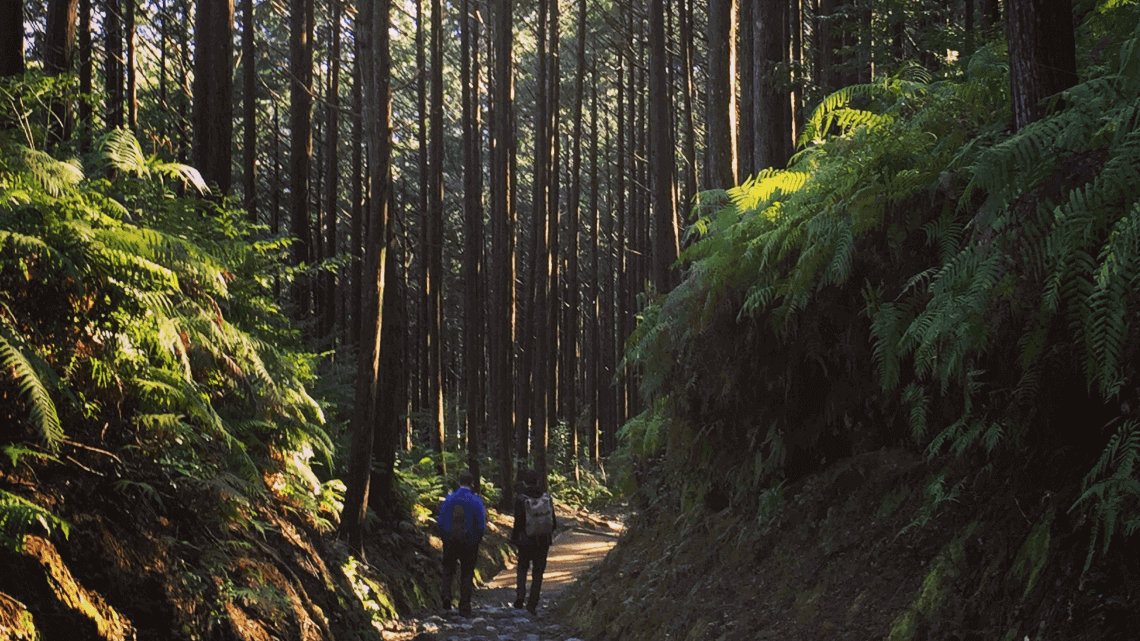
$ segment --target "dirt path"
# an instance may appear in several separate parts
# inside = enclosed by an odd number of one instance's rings
[[[548,609],[548,605],[585,570],[603,559],[617,541],[616,534],[593,531],[575,527],[558,535],[549,553],[547,566],[543,575],[542,598],[542,609]],[[516,568],[511,566],[504,569],[485,586],[477,591],[474,599],[476,603],[492,606],[509,606],[515,599]]]
[[[473,600],[473,613],[471,617],[463,617],[453,610],[440,613],[424,613],[424,617],[391,622],[382,633],[386,641],[580,641],[559,623],[552,606],[561,594],[583,571],[602,560],[615,544],[622,526],[619,521],[600,519],[591,515],[558,515],[567,528],[557,535],[549,555],[544,577],[541,601],[537,616],[511,607],[514,600],[516,575],[514,565],[509,565],[484,586],[477,587]]]

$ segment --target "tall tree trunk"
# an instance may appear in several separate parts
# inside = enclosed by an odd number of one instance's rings
[[[544,357],[547,369],[546,414],[546,424],[542,426],[539,441],[541,456],[537,456],[536,467],[541,479],[547,479],[549,437],[558,424],[559,414],[560,367],[559,348],[561,321],[561,305],[560,274],[561,270],[559,186],[560,126],[560,13],[558,0],[550,0],[549,5],[549,33],[550,45],[547,60],[547,134],[549,138],[546,175],[547,179],[547,202],[546,207],[548,226],[547,324],[545,330],[548,334],[546,352]]]
[[[242,52],[243,74],[243,179],[244,203],[250,223],[257,224],[256,155],[257,129],[256,114],[257,72],[255,42],[255,30],[253,12],[253,0],[242,0]]]
[[[761,36],[753,32],[759,9],[757,5],[764,0],[739,0],[738,19],[738,52],[735,72],[739,82],[739,108],[737,170],[737,175],[742,181],[764,167],[757,164],[754,149],[754,137],[749,133],[754,131],[757,113],[755,84],[761,80],[756,74],[756,61],[761,52],[753,47]]]
[[[367,284],[364,305],[367,321],[358,361],[352,424],[352,438],[342,519],[338,535],[358,555],[363,556],[364,523],[368,506],[375,439],[395,451],[395,442],[388,430],[398,429],[392,416],[377,416],[376,411],[383,406],[387,411],[399,413],[399,403],[379,404],[383,316],[386,287],[386,248],[390,182],[390,63],[388,42],[389,0],[370,0],[363,7],[360,19],[363,60],[365,137],[368,150],[371,191],[368,210],[368,235],[365,252]],[[382,476],[388,475],[391,463],[382,460],[375,471]],[[377,424],[386,429],[376,439]]]
[[[429,17],[425,17],[423,10],[424,0],[416,0],[416,81],[418,116],[417,139],[418,143],[417,154],[419,198],[418,202],[420,242],[418,246],[418,268],[417,273],[420,296],[417,301],[417,321],[414,331],[416,335],[415,344],[417,364],[415,371],[416,382],[413,406],[418,411],[426,411],[429,405],[430,383],[428,359],[429,351],[427,346],[429,321],[427,299],[430,253],[427,249],[430,235],[429,187],[430,183],[428,131],[429,124],[428,101],[428,80],[430,73],[427,60],[427,38]]]
[[[492,304],[489,319],[490,392],[493,396],[489,408],[489,422],[500,429],[499,461],[501,497],[500,510],[510,510],[513,503],[512,468],[512,420],[513,382],[512,378],[513,312],[515,304],[513,250],[514,204],[514,178],[512,170],[514,138],[513,125],[513,0],[496,0],[494,20],[495,39],[494,120],[492,131],[492,155],[490,176],[492,256]]]
[[[386,228],[387,247],[384,251],[386,264],[383,270],[385,281],[383,296],[383,321],[381,331],[381,348],[378,374],[379,378],[368,504],[372,511],[393,521],[407,515],[399,514],[395,483],[395,454],[399,444],[408,393],[405,353],[406,313],[406,288],[402,270],[400,253],[396,250],[398,234],[391,223]],[[395,211],[391,194],[387,208],[391,216]]]
[[[362,150],[364,145],[362,112],[363,106],[363,52],[358,38],[354,37],[354,54],[352,100],[352,154],[351,215],[349,249],[352,256],[350,301],[347,313],[351,320],[349,338],[350,342],[359,348],[363,327],[362,318],[363,232],[364,162]],[[403,294],[406,302],[407,291],[406,286]]]
[[[770,167],[781,169],[785,167],[793,147],[793,134],[790,119],[790,96],[787,88],[789,84],[784,72],[789,66],[788,54],[789,40],[787,33],[789,0],[758,0],[754,17],[755,48],[756,56],[754,63],[755,93],[754,147],[757,160],[757,171]]]
[[[80,96],[90,96],[93,91],[93,61],[91,31],[91,17],[92,7],[91,0],[80,0],[79,15],[79,88]],[[89,100],[79,100],[79,149],[81,154],[89,153],[92,147],[93,125],[93,110]],[[164,32],[161,47],[162,56],[166,55],[166,41]]]
[[[790,120],[792,124],[792,145],[791,152],[794,153],[796,143],[802,128],[802,113],[804,85],[803,35],[804,31],[803,12],[803,0],[790,0],[789,22],[790,46],[790,57],[792,68],[792,91],[789,97]],[[870,82],[871,73],[873,66],[869,65],[867,71],[868,75],[867,82]],[[872,42],[868,41],[869,47]]]
[[[78,0],[49,0],[44,49],[44,72],[50,76],[57,76],[72,72],[76,35]],[[68,102],[56,101],[51,106],[52,117],[49,129],[49,145],[53,147],[69,139],[71,134],[71,106]]]
[[[666,52],[663,8],[663,0],[650,0],[649,15],[649,38],[650,60],[649,85],[649,137],[652,142],[650,157],[653,167],[650,173],[650,183],[652,187],[652,207],[656,230],[653,246],[653,280],[658,292],[664,294],[671,290],[674,283],[673,264],[679,256],[679,231],[674,193],[675,159],[674,154],[673,129],[670,118],[672,111],[672,94],[666,85]]]
[[[580,316],[579,283],[579,249],[578,245],[580,220],[582,135],[583,127],[583,109],[587,63],[586,58],[587,0],[579,0],[577,27],[576,71],[574,103],[571,115],[572,121],[570,183],[568,197],[567,214],[569,218],[569,243],[567,254],[569,260],[567,277],[569,298],[567,307],[569,320],[564,350],[573,368],[564,373],[572,381],[578,380],[578,372],[584,372],[588,370],[579,366],[579,320]],[[579,437],[577,397],[572,383],[567,398],[567,417],[569,430],[568,447],[569,462],[573,467],[574,481],[580,481],[579,456]],[[592,408],[593,404],[591,399],[587,404]]]
[[[706,182],[710,188],[727,188],[736,185],[737,122],[735,67],[736,46],[736,0],[708,0],[708,57],[707,118],[706,125],[708,133],[706,169]]]
[[[533,355],[529,357],[533,368],[533,387],[531,394],[533,405],[530,427],[530,448],[535,468],[541,480],[545,482],[545,436],[547,424],[547,396],[550,392],[547,361],[552,353],[548,328],[552,322],[548,300],[551,289],[551,251],[548,244],[553,215],[548,209],[548,197],[551,147],[549,77],[550,68],[547,47],[549,20],[549,3],[556,0],[538,0],[538,23],[535,124],[535,144],[532,206],[534,229],[532,262],[534,278],[534,295],[531,311],[534,346]]]
[[[328,88],[326,95],[325,136],[325,203],[324,212],[325,226],[324,233],[326,250],[323,257],[327,260],[335,259],[338,253],[339,173],[339,139],[341,47],[341,5],[339,1],[333,0],[331,24],[332,34],[332,46],[329,54],[330,58]],[[322,275],[324,300],[320,335],[328,339],[334,338],[336,316],[337,280],[335,273],[329,272]]]
[[[626,90],[624,52],[619,48],[617,63],[616,122],[617,140],[615,146],[615,177],[610,189],[614,192],[614,205],[608,237],[613,239],[613,251],[610,256],[612,280],[608,283],[610,292],[606,307],[613,316],[613,324],[606,337],[606,374],[602,382],[608,389],[608,411],[603,426],[605,438],[603,455],[608,456],[616,447],[616,432],[622,420],[620,407],[623,384],[615,380],[626,309],[625,287],[627,259],[625,227],[626,211],[626,141],[630,130],[627,126],[625,117],[626,105],[625,97],[632,89]]]
[[[290,185],[290,205],[292,232],[294,236],[293,265],[299,266],[310,262],[314,254],[309,207],[312,146],[312,52],[313,0],[291,0],[290,27]],[[310,311],[310,285],[305,277],[297,276],[292,288],[295,318],[308,320]]]
[[[136,42],[136,0],[124,0],[124,8],[126,52],[125,62],[126,88],[126,112],[127,118],[126,125],[130,131],[137,133],[138,129],[137,67]],[[230,29],[232,29],[233,11],[232,0],[227,0],[230,5]],[[231,48],[227,45],[227,51]]]
[[[468,458],[468,467],[475,479],[474,489],[478,490],[481,480],[481,455],[484,418],[480,407],[481,391],[480,381],[484,360],[482,297],[483,224],[480,129],[478,52],[479,32],[479,16],[471,0],[462,0],[460,24],[461,36],[461,90],[464,172],[464,338],[463,353],[464,359],[463,394],[467,412],[466,426]]]
[[[432,446],[439,456],[438,472],[442,475],[447,472],[443,457],[445,446],[445,427],[442,349],[443,327],[443,299],[442,295],[443,283],[442,254],[443,236],[443,68],[442,31],[442,0],[431,0],[431,92],[430,109],[428,193],[428,235],[425,249],[428,259],[427,289],[425,293],[428,314],[427,335],[429,392],[429,429]]]
[[[596,469],[600,462],[599,441],[598,436],[601,400],[600,378],[602,363],[601,335],[605,328],[600,301],[600,291],[603,274],[600,259],[601,249],[598,165],[598,101],[597,96],[598,66],[595,62],[592,69],[590,120],[591,124],[590,145],[590,181],[589,212],[591,223],[590,240],[591,268],[592,276],[586,283],[588,290],[586,327],[589,347],[585,359],[586,389],[585,398],[590,410],[586,425],[590,464]]]
[[[108,131],[124,126],[124,92],[122,14],[121,10],[122,0],[103,0],[104,12],[103,24],[104,28],[105,48],[104,76],[107,94],[107,110],[106,123]]]
[[[278,237],[281,231],[280,226],[282,179],[280,174],[281,164],[281,128],[280,115],[277,100],[272,100],[273,137],[273,152],[272,185],[270,203],[270,232],[273,237]]]
[[[193,97],[194,143],[194,163],[207,183],[215,186],[221,196],[228,195],[231,184],[231,159],[233,116],[232,95],[232,54],[231,37],[234,14],[233,0],[199,0],[195,32],[195,53]],[[123,0],[129,4],[134,0]]]
[[[840,20],[836,10],[842,5],[842,0],[819,0],[815,20],[816,42],[815,40],[816,67],[819,85],[824,93],[831,93],[839,89],[841,82],[838,71],[839,51],[842,42],[841,35]]]
[[[11,77],[23,75],[25,69],[24,48],[24,0],[0,0],[0,14],[7,16],[0,27],[0,77]]]
[[[1071,0],[1011,0],[1006,3],[1011,89],[1015,127],[1018,131],[1046,115],[1046,106],[1043,101],[1076,84],[1075,38]]]
[[[987,30],[992,28],[1001,24],[1001,12],[999,0],[980,0],[981,25],[982,29]]]
[[[693,51],[694,47],[693,18],[693,0],[681,0],[680,14],[681,64],[683,76],[682,99],[682,129],[684,137],[683,153],[685,160],[682,183],[681,200],[683,211],[687,213],[692,206],[698,187],[698,164],[696,146],[696,126],[694,122],[694,104]]]

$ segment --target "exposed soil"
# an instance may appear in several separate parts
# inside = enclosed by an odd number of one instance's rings
[[[1071,522],[1064,516],[1075,497],[998,486],[984,470],[947,474],[946,499],[933,507],[927,489],[931,473],[923,459],[902,450],[881,450],[839,462],[827,470],[785,487],[780,505],[766,520],[725,510],[682,516],[662,510],[664,500],[635,517],[615,551],[568,590],[562,606],[568,622],[593,640],[676,639],[742,641],[756,639],[888,639],[892,641],[1066,639],[1133,639],[1140,628],[1140,611],[1129,605],[1140,590],[1140,565],[1135,547],[1119,549],[1111,564],[1099,560],[1082,573],[1089,543],[1087,524]]]

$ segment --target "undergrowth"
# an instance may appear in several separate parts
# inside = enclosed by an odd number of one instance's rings
[[[1131,294],[1140,280],[1140,12],[1134,4],[1100,5],[1081,28],[1082,41],[1113,43],[1088,59],[1080,84],[1054,98],[1048,116],[1018,132],[1009,131],[1008,73],[1003,45],[986,46],[955,72],[937,80],[903,75],[845,89],[824,100],[809,119],[799,152],[785,169],[767,169],[732,190],[702,193],[695,211],[682,284],[644,310],[624,366],[639,369],[647,410],[624,426],[624,450],[633,471],[663,462],[683,511],[722,500],[745,512],[763,509],[755,489],[802,476],[850,453],[906,442],[935,462],[975,456],[982,464],[1025,460],[1055,467],[1059,451],[1069,453],[1050,478],[1084,485],[1071,509],[1091,517],[1090,549],[1108,553],[1117,537],[1135,534],[1140,493],[1136,462],[1138,299]],[[927,489],[933,506],[950,496],[959,479],[942,479]]]

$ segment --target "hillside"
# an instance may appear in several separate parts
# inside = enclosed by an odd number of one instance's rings
[[[848,88],[824,100],[806,126],[805,145],[786,169],[770,169],[732,190],[702,194],[680,285],[646,307],[627,354],[627,371],[638,378],[645,411],[624,426],[626,461],[642,510],[611,557],[576,592],[566,612],[595,638],[774,639],[1127,639],[1140,627],[1133,597],[1140,588],[1140,481],[1140,387],[1137,284],[1140,278],[1140,45],[1136,6],[1117,5],[1090,12],[1077,32],[1082,81],[1048,101],[1042,118],[1016,131],[1009,122],[1007,53],[1000,42],[974,54],[961,76],[937,79],[917,72]]]

